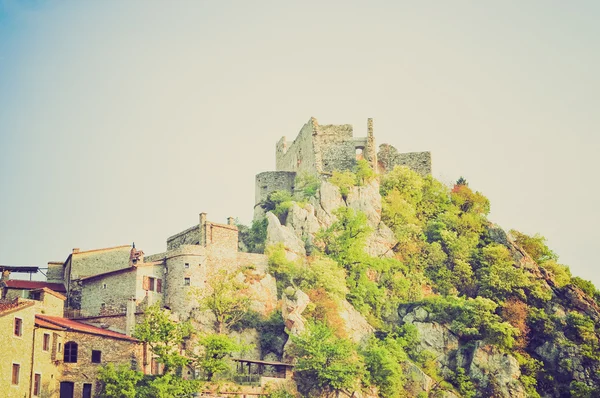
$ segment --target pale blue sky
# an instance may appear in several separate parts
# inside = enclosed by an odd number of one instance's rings
[[[274,143],[284,134],[291,140],[311,115],[323,123],[352,123],[358,136],[365,135],[367,117],[374,117],[377,142],[393,144],[402,151],[432,150],[434,174],[448,183],[462,175],[493,202],[491,219],[505,228],[546,235],[550,245],[575,274],[600,284],[600,265],[597,260],[600,221],[598,180],[600,140],[600,1],[452,1],[445,2],[359,1],[203,1],[154,2],[148,1],[0,1],[0,264],[44,265],[48,260],[64,260],[74,246],[85,250],[134,242],[148,254],[165,250],[166,237],[197,223],[198,213],[205,210],[211,220],[224,222],[230,214],[248,223],[252,214],[255,173],[274,169]]]

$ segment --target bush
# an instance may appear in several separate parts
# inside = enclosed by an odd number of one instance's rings
[[[337,171],[333,171],[331,178],[329,180],[330,183],[338,187],[343,198],[346,199],[349,193],[351,188],[356,185],[357,178],[355,174],[348,170],[344,171],[339,171],[335,170]]]
[[[356,351],[354,344],[347,340],[335,336],[334,331],[322,323],[308,322],[306,331],[298,336],[290,336],[294,344],[292,351],[298,360],[294,370],[300,392],[307,395],[310,391],[319,390],[328,393],[332,393],[355,388],[364,375],[364,366]]]
[[[368,161],[363,159],[357,161],[356,170],[356,184],[360,186],[374,179],[376,175],[374,171]]]
[[[295,190],[299,193],[300,199],[306,199],[311,197],[315,197],[317,193],[321,183],[317,176],[307,173],[309,172],[304,172],[296,175],[295,186]]]
[[[247,252],[254,253],[264,253],[265,249],[265,244],[267,236],[267,231],[268,221],[265,217],[261,219],[253,221],[250,228],[244,225],[238,224],[237,225],[239,232],[239,239]]]

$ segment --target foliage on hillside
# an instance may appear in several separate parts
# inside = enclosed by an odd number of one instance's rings
[[[419,305],[427,309],[435,321],[445,324],[462,342],[481,341],[515,356],[521,367],[521,382],[529,396],[550,395],[595,396],[600,394],[600,363],[598,326],[589,315],[560,298],[567,289],[574,289],[597,300],[600,295],[591,282],[572,276],[568,268],[558,262],[558,256],[547,247],[545,239],[539,235],[530,236],[517,231],[511,231],[509,243],[497,238],[497,228],[487,220],[491,204],[485,196],[472,190],[463,177],[450,189],[430,176],[424,177],[405,167],[398,167],[379,178],[382,200],[382,220],[393,232],[398,241],[392,258],[378,258],[367,255],[364,250],[367,238],[372,231],[364,214],[344,206],[335,211],[336,222],[316,235],[315,242],[319,252],[306,263],[286,261],[283,248],[269,248],[269,270],[276,276],[281,288],[291,285],[309,292],[325,308],[329,299],[347,299],[377,330],[377,337],[360,347],[346,347],[348,367],[340,366],[339,372],[364,372],[363,384],[377,386],[382,397],[403,396],[405,370],[401,364],[409,359],[417,363],[444,388],[452,389],[467,397],[484,395],[460,367],[443,377],[437,373],[427,352],[418,352],[409,344],[402,344],[408,333],[398,327],[398,307],[403,304]],[[339,187],[342,197],[346,198],[352,187],[375,177],[363,167],[355,172],[334,172],[329,181]],[[569,347],[578,360],[564,360],[558,368],[535,352],[543,344],[558,347]],[[549,276],[549,282],[520,262],[514,247],[518,247]],[[308,333],[318,336],[330,328],[332,338],[343,338],[331,322],[312,325]],[[318,386],[334,391],[347,384],[325,380]],[[573,381],[574,373],[586,369],[585,383]],[[326,320],[317,310],[305,314],[314,319]],[[302,374],[309,371],[308,365],[302,365],[298,380],[307,382]],[[315,360],[322,354],[305,352],[304,357]],[[321,381],[320,375],[311,373],[311,378]],[[286,198],[274,207],[280,206],[293,198]],[[567,311],[561,315],[558,305]]]

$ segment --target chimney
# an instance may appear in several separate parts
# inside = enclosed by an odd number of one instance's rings
[[[233,225],[231,226],[235,225],[235,221],[234,217],[228,217],[227,220],[227,224],[229,225]]]
[[[126,335],[128,336],[132,336],[135,326],[135,320],[136,304],[135,297],[134,299],[133,297],[128,300],[127,304],[126,319]]]
[[[80,252],[80,248],[73,248],[72,251],[73,254],[78,253]]]

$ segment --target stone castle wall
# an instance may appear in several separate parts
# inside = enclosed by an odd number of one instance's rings
[[[318,132],[315,138],[316,142],[315,146],[321,160],[321,172],[330,173],[336,170],[352,170],[356,164],[356,145],[353,136],[353,129],[352,125],[324,125],[317,128]]]
[[[316,119],[312,118],[303,126],[295,140],[291,144],[286,141],[286,137],[281,138],[276,147],[276,171],[282,171],[307,172],[313,174],[320,172],[320,165],[315,155],[316,153],[313,137],[316,133],[317,124]]]
[[[431,152],[425,152],[399,153],[396,148],[388,144],[382,144],[378,153],[378,160],[381,173],[382,172],[390,172],[396,165],[406,166],[424,176],[431,174],[432,170],[431,161]]]
[[[200,225],[196,225],[183,231],[168,238],[167,239],[167,250],[172,250],[182,245],[196,245],[200,244]]]
[[[261,173],[256,176],[255,197],[255,204],[265,201],[270,193],[276,191],[286,191],[293,192],[295,185],[295,178],[298,173],[291,171],[272,171],[270,172],[265,172]]]

